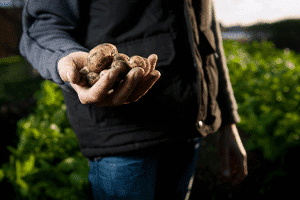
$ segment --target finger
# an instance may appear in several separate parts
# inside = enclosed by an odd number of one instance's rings
[[[139,83],[135,89],[134,93],[132,95],[128,100],[128,102],[136,102],[138,100],[148,92],[148,90],[152,88],[152,87],[157,81],[160,77],[161,75],[159,71],[155,70],[151,72],[141,81]]]
[[[108,104],[111,106],[116,106],[121,105],[128,101],[128,97],[132,94],[137,85],[142,77],[143,77],[144,71],[142,68],[135,68],[131,70],[130,70],[126,77],[123,80],[119,85],[117,89],[115,89],[107,101],[107,105]]]
[[[240,165],[236,168],[238,168],[236,173],[234,174],[233,181],[233,185],[236,185],[240,183],[247,177],[248,173],[247,167],[247,163],[246,159],[240,159],[242,160],[242,164],[241,162]]]
[[[149,73],[150,69],[150,65],[147,64],[149,63],[145,61],[149,61],[147,59],[140,56],[135,55],[135,56],[130,57],[129,62],[129,66],[132,68],[139,67],[143,68],[144,72],[144,76],[145,76]]]
[[[235,175],[234,179],[235,177],[234,183],[235,185],[238,184],[243,181],[246,177],[248,173],[247,166],[247,154],[243,147],[242,147],[237,148],[242,150],[238,151],[232,151],[232,155],[236,154],[232,160],[235,162],[231,164],[234,165]],[[238,147],[238,145],[234,146],[237,147]],[[233,150],[236,148],[232,148]]]
[[[238,167],[237,165],[233,166],[234,165],[230,165],[230,170],[231,174],[230,172],[230,177],[229,179],[232,186],[233,186],[237,185],[239,181],[240,171],[239,172]]]
[[[231,178],[231,182],[232,186],[235,186],[241,183],[246,177],[242,172],[238,172],[234,174],[233,174]]]
[[[233,186],[237,185],[238,184],[243,181],[246,177],[247,171],[247,166],[246,155],[245,155],[239,151],[235,151],[234,149],[236,148],[229,148],[231,149],[230,154],[230,166],[231,174],[230,181]]]
[[[119,79],[122,80],[127,74],[130,70],[131,69],[127,63],[125,61],[121,60],[116,60],[112,63],[111,68],[120,68],[118,69],[119,73]]]
[[[76,91],[81,102],[83,104],[99,103],[100,102],[104,99],[111,88],[116,81],[118,77],[118,69],[115,68],[113,69],[108,70],[108,72],[103,74],[99,80],[91,87],[79,87],[81,86],[76,87]]]
[[[145,58],[143,58],[145,63],[144,68],[145,73],[144,71],[144,77],[146,77],[149,73],[150,71],[151,73],[151,66],[149,60]]]
[[[78,71],[85,66],[87,66],[87,58],[89,54],[86,52],[76,52],[69,55],[72,56],[73,62],[74,63],[75,63],[76,68]]]
[[[60,76],[64,82],[65,81],[72,83],[78,83],[80,79],[80,74],[77,72],[86,64],[87,60],[86,62],[87,53],[85,52],[74,52],[63,58],[59,60],[58,65],[58,69]]]
[[[156,54],[151,54],[148,58],[148,60],[150,64],[150,71],[153,71],[155,69],[157,62],[158,58]]]
[[[99,75],[100,78],[105,75],[105,74],[109,72],[109,69],[104,69],[106,70],[102,70]]]
[[[73,74],[76,69],[75,64],[71,58],[65,57],[58,62],[58,71],[60,76],[63,81],[66,81],[72,83],[75,81],[73,79],[75,78]]]
[[[73,54],[71,54],[73,59],[73,63],[75,64],[75,68],[77,69],[73,69],[73,70],[69,75],[69,80],[76,84],[83,86],[87,84],[86,79],[85,79],[83,74],[79,72],[81,71],[80,70],[86,66],[87,66],[87,59],[88,53],[86,52],[76,52]]]

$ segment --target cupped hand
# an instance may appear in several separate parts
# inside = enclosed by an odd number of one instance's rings
[[[81,77],[80,69],[87,65],[87,59],[88,53],[84,52],[75,52],[63,57],[58,63],[58,68],[59,74],[63,81],[69,82],[77,93],[79,99],[82,104],[94,104],[99,107],[108,106],[117,106],[134,102],[138,100],[147,93],[147,92],[155,83],[160,77],[160,72],[155,69],[157,61],[157,57],[154,53],[148,57],[149,62],[151,66],[150,71],[145,77],[145,72],[143,68],[137,67],[131,69],[120,83],[114,88],[115,83],[118,82],[119,76],[122,72],[123,68],[111,68],[102,72],[100,78],[93,86],[89,87]]]

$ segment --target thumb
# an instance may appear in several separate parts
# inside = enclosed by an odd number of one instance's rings
[[[75,68],[73,60],[68,56],[61,58],[58,63],[58,71],[60,76],[63,81],[66,81],[72,83],[74,82],[74,71],[76,71]]]
[[[63,81],[65,81],[76,84],[80,81],[80,74],[78,70],[83,67],[84,63],[83,65],[82,62],[78,62],[84,59],[82,59],[82,56],[85,56],[86,53],[82,52],[75,52],[77,53],[72,53],[60,59],[58,63],[58,71],[60,76]]]
[[[67,71],[67,81],[71,83],[75,84],[79,83],[80,79],[80,74],[76,68],[75,66],[68,66],[66,67]]]

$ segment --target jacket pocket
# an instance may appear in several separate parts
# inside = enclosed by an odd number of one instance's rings
[[[138,55],[146,58],[150,55],[155,53],[158,57],[158,61],[156,67],[170,65],[173,60],[175,57],[175,51],[173,39],[169,33],[164,33],[166,34],[161,34],[141,39],[130,41],[125,43],[117,44],[118,51],[127,55],[130,57],[134,55]]]

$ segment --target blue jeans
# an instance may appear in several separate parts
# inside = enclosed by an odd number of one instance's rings
[[[90,160],[89,180],[92,186],[93,196],[95,200],[111,200],[115,199],[120,200],[152,200],[161,199],[184,200],[187,192],[190,179],[194,172],[198,155],[201,138],[196,138],[187,141],[183,141],[181,146],[178,146],[174,149],[170,149],[166,151],[161,151],[153,155],[143,156],[128,156],[106,157],[96,160]]]

